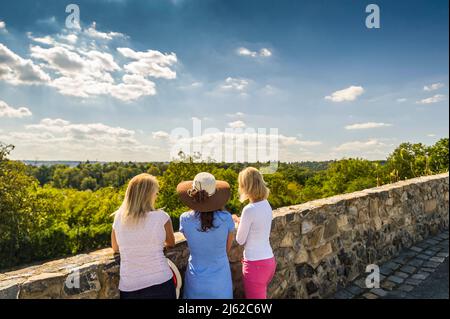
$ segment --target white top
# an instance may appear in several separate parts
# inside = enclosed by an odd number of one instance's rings
[[[148,212],[144,218],[135,225],[127,225],[122,223],[120,210],[115,216],[113,227],[119,247],[120,253],[120,273],[119,290],[124,291],[135,291],[165,282],[172,278],[172,274],[163,251],[166,234],[164,226],[170,218],[168,214],[160,210]]]
[[[251,261],[268,259],[274,256],[269,240],[272,222],[272,208],[267,200],[257,202],[248,204],[244,208],[242,212],[239,226],[237,231],[236,240],[240,245],[245,245],[244,250],[244,258]]]

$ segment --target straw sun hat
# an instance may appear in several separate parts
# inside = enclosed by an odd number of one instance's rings
[[[203,172],[196,175],[193,181],[185,181],[178,184],[177,189],[177,193],[181,201],[187,206],[195,211],[202,212],[209,212],[223,209],[230,197],[230,187],[228,183],[224,181],[216,180],[212,174],[205,172]]]

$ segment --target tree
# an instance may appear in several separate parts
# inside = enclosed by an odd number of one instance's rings
[[[85,177],[82,181],[80,185],[80,189],[83,190],[96,190],[97,188],[97,181],[95,178],[91,177]]]
[[[449,168],[449,138],[443,138],[438,141],[432,146],[429,149],[429,166],[430,170],[434,173],[448,172]]]

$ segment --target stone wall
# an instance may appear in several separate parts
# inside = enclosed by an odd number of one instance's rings
[[[275,210],[273,216],[271,241],[277,260],[277,272],[269,288],[269,298],[324,298],[335,292],[338,286],[344,286],[360,274],[364,273],[366,265],[373,263],[381,263],[395,256],[401,249],[443,229],[448,229],[449,174],[437,175],[413,179],[349,194],[341,195]],[[50,262],[6,273],[0,274],[0,298],[118,298],[119,265],[117,256],[113,256],[111,249],[104,249],[99,251]],[[234,244],[230,254],[230,258],[236,297],[242,297],[241,268],[240,261],[243,249]],[[181,234],[176,233],[177,241],[176,247],[168,251],[167,256],[177,264],[181,271],[185,269],[189,253],[186,242]],[[79,286],[75,285],[74,278],[79,278]]]

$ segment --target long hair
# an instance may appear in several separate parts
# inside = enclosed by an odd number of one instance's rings
[[[198,212],[197,210],[196,215],[199,219],[200,218],[201,225],[199,231],[205,232],[209,230],[210,229],[215,228],[214,223],[214,215],[215,211],[203,212]],[[189,196],[193,197],[195,201],[200,202],[204,201],[208,196],[207,192],[204,190],[192,190],[189,192]]]
[[[211,211],[209,212],[196,212],[196,214],[200,219],[201,225],[199,231],[204,232],[208,231],[209,229],[216,228],[214,225],[214,215],[215,211]]]
[[[128,185],[123,202],[120,208],[122,221],[125,223],[136,224],[147,212],[155,210],[154,206],[159,187],[157,179],[152,175],[144,173],[136,176],[131,179]]]
[[[240,196],[240,201],[242,202],[248,199],[251,199],[255,201],[260,201],[268,198],[269,194],[269,189],[268,189],[261,173],[255,168],[251,167],[247,167],[239,173],[238,178],[238,189]]]

